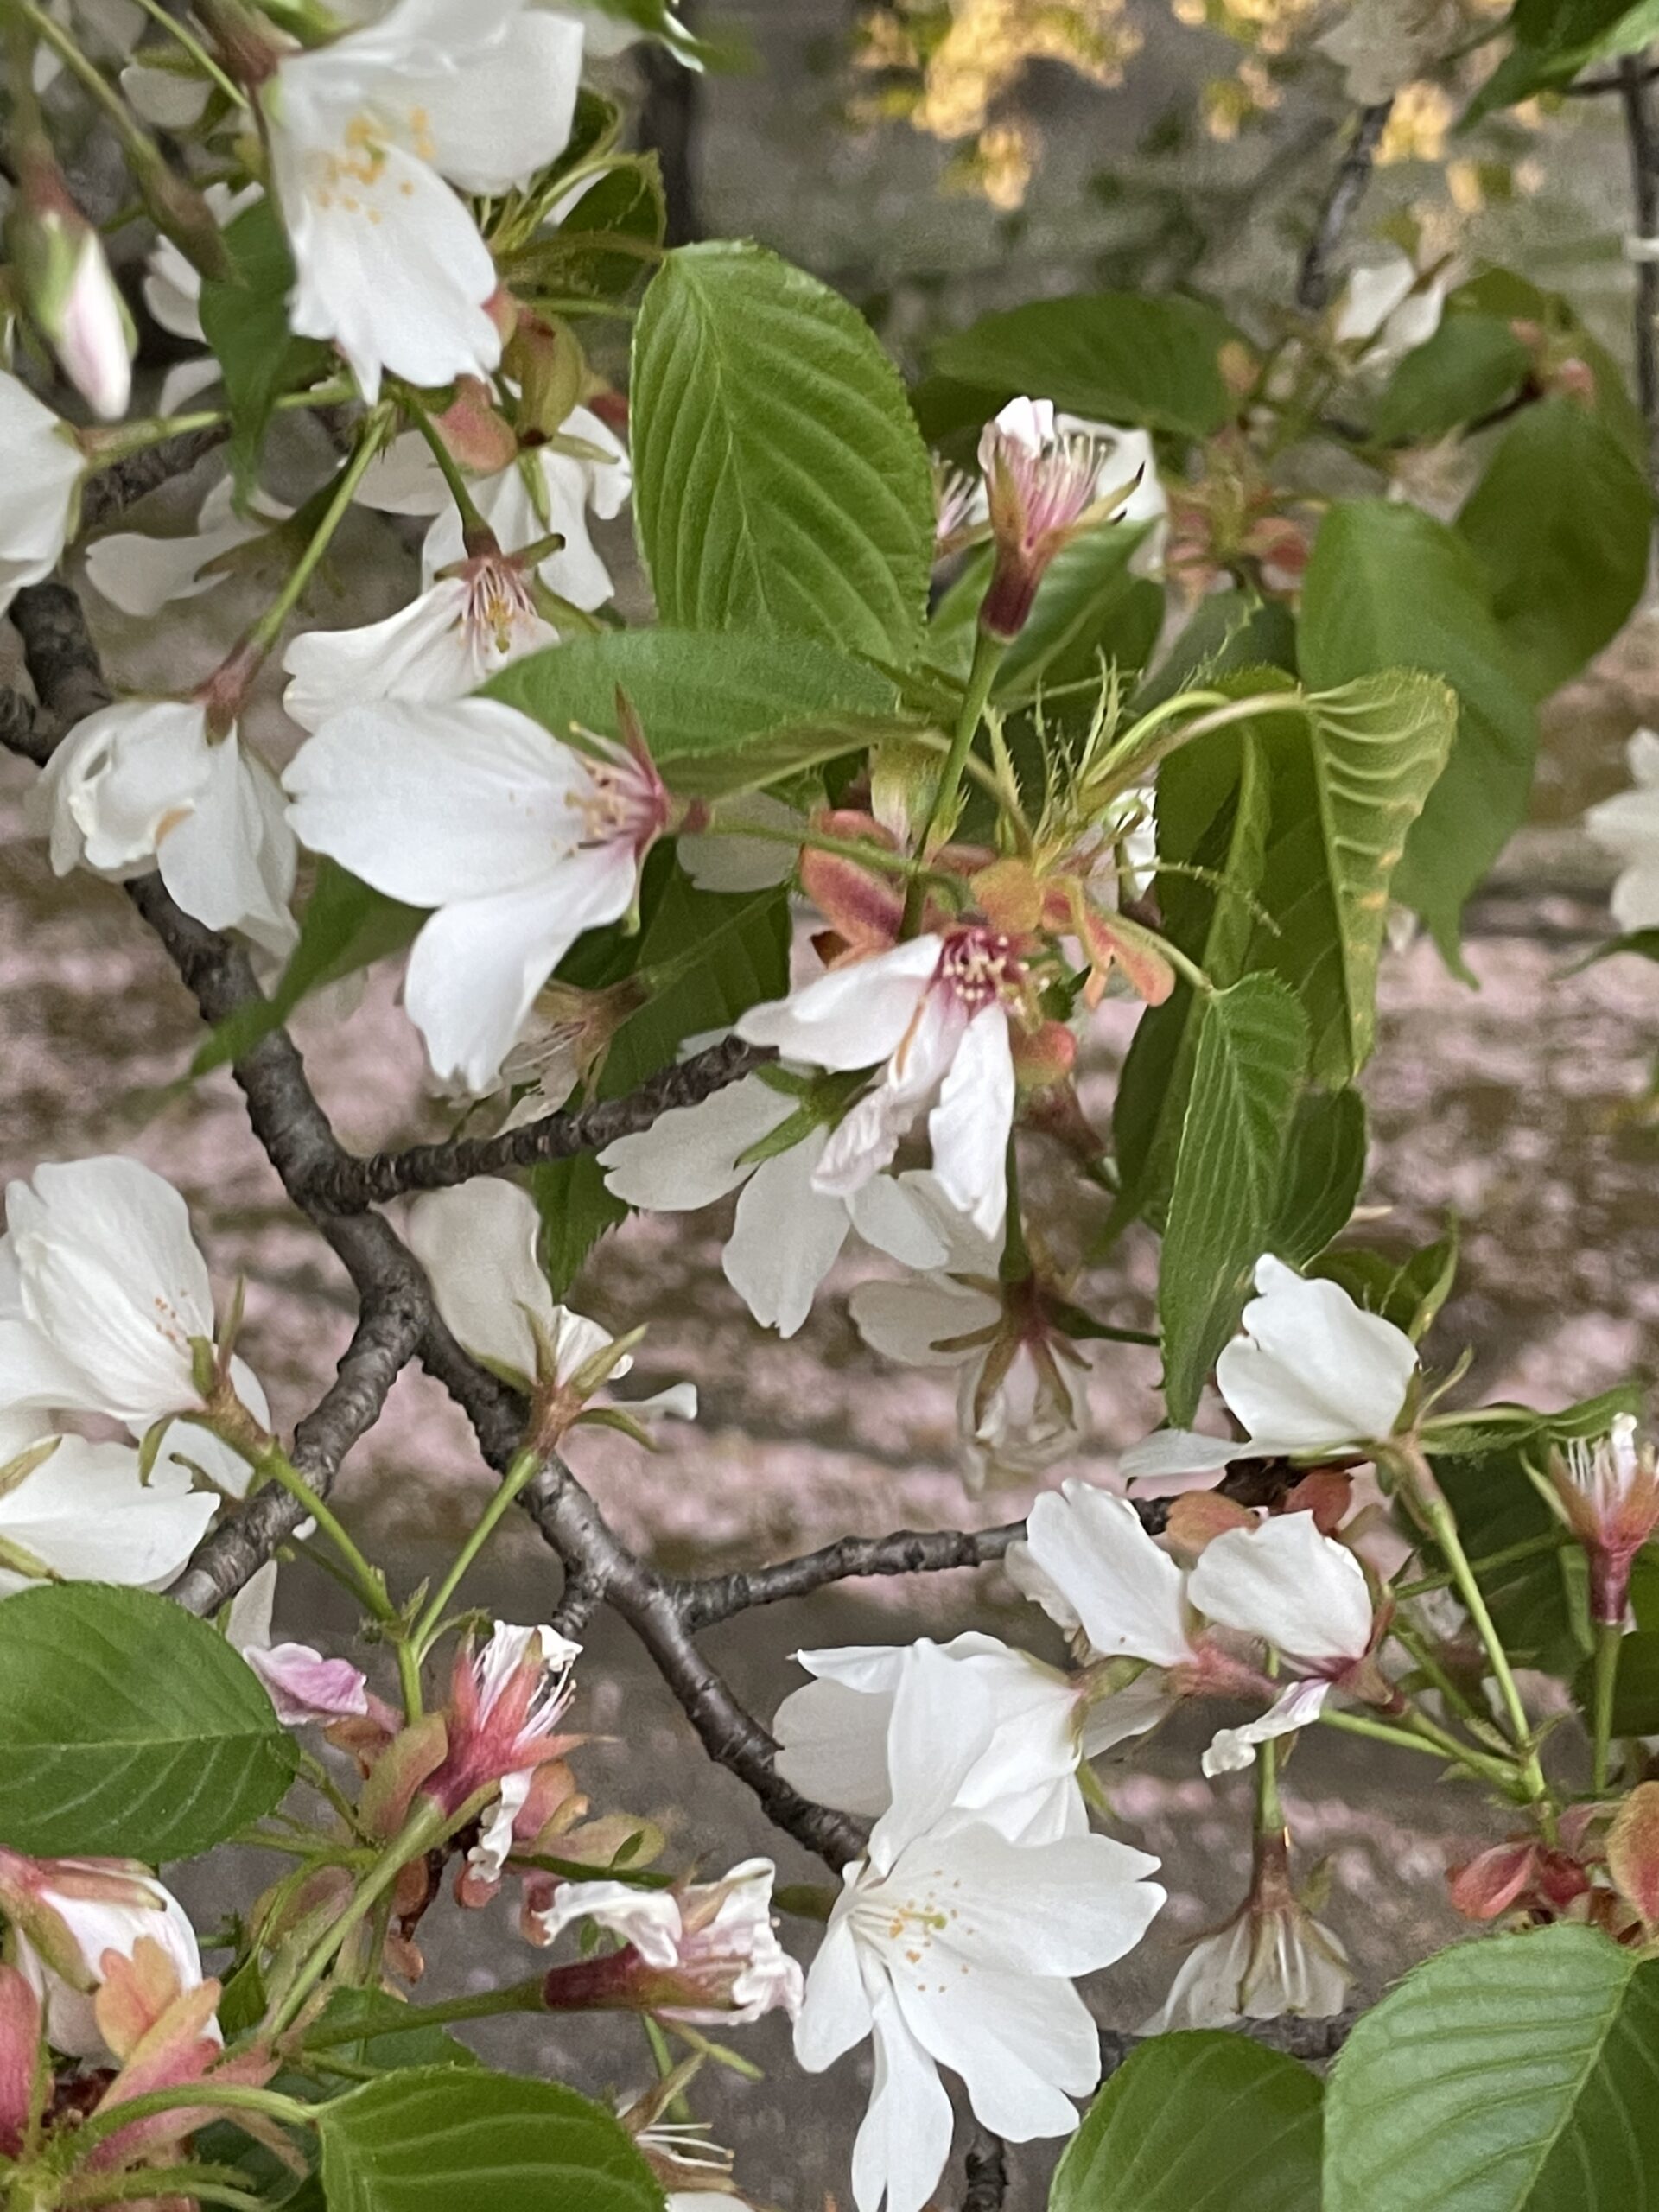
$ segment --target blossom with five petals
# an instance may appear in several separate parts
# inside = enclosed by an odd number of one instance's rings
[[[1016,1843],[1038,1843],[1085,1831],[1086,1814],[1076,1777],[1081,1760],[1099,1747],[1090,1726],[1094,1708],[1090,1686],[987,1635],[969,1630],[940,1647],[925,1639],[907,1646],[874,1646],[798,1651],[795,1661],[816,1679],[784,1699],[772,1725],[779,1743],[778,1771],[806,1796],[864,1817],[881,1816],[892,1804],[887,1742],[892,1713],[906,1673],[933,1652],[969,1674],[990,1700],[994,1727],[980,1760],[963,1778],[957,1802]]]
[[[589,738],[587,751],[563,743],[523,713],[493,700],[463,699],[440,709],[399,701],[349,708],[328,719],[294,758],[284,779],[292,800],[289,818],[302,843],[337,861],[388,896],[435,910],[416,937],[408,967],[404,1000],[440,1081],[460,1080],[476,1093],[488,1090],[551,970],[583,931],[623,918],[634,904],[643,859],[671,818],[671,799],[635,729],[626,744]]]
[[[925,1201],[922,1176],[877,1177],[844,1195],[821,1189],[817,1173],[833,1136],[833,1123],[811,1118],[795,1142],[775,1150],[768,1147],[802,1109],[797,1094],[753,1074],[690,1106],[660,1115],[650,1128],[616,1140],[598,1156],[610,1192],[630,1205],[657,1211],[694,1211],[741,1189],[734,1230],[722,1251],[722,1270],[759,1323],[791,1337],[806,1319],[815,1293],[840,1254],[849,1230],[906,1266],[925,1268],[942,1265],[947,1250],[936,1206]]]
[[[258,92],[273,180],[296,267],[289,315],[296,334],[333,341],[345,356],[366,400],[377,398],[384,370],[425,388],[442,386],[465,372],[486,376],[500,361],[501,334],[485,307],[499,284],[492,257],[461,194],[501,194],[552,161],[568,143],[580,73],[582,28],[569,18],[516,0],[399,0],[385,16],[323,46],[285,54]]]
[[[1007,1211],[1006,1151],[1014,1116],[1016,1083],[1007,1017],[1026,990],[1024,970],[1011,938],[971,924],[925,934],[817,977],[783,1001],[751,1008],[737,1022],[738,1033],[750,1042],[774,1046],[787,1058],[832,1071],[877,1068],[878,1079],[836,1127],[811,1175],[812,1186],[823,1195],[849,1197],[889,1165],[905,1133],[926,1109],[933,1175],[946,1199],[988,1239],[1000,1236]]]
[[[234,727],[221,734],[209,728],[209,709],[202,701],[134,699],[98,710],[72,728],[28,795],[25,814],[32,830],[48,837],[53,868],[61,876],[79,865],[111,880],[124,880],[155,868],[181,908],[211,929],[238,929],[273,952],[286,952],[298,934],[288,906],[294,885],[297,854],[275,779],[259,757],[239,743]]]
[[[1241,1332],[1223,1350],[1216,1368],[1221,1396],[1248,1433],[1236,1442],[1181,1430],[1160,1431],[1122,1456],[1121,1466],[1142,1497],[1168,1496],[1214,1484],[1229,1464],[1241,1459],[1342,1453],[1384,1440],[1394,1432],[1406,1407],[1418,1363],[1416,1349],[1404,1332],[1382,1318],[1363,1311],[1338,1282],[1303,1277],[1269,1254],[1255,1268],[1258,1296],[1244,1307]]]
[[[162,1453],[145,1478],[135,1447],[116,1442],[92,1442],[74,1434],[54,1435],[37,1415],[0,1409],[0,1596],[12,1595],[38,1580],[86,1580],[164,1590],[182,1569],[213,1516],[217,1502],[212,1493],[195,1490],[190,1471]]]
[[[873,2034],[876,2049],[875,2085],[853,2153],[853,2194],[859,2211],[920,2212],[950,2156],[953,2115],[938,2070],[944,2066],[961,2076],[976,2120],[1009,2142],[1071,2133],[1077,2121],[1071,2098],[1088,2094],[1100,2077],[1098,2033],[1071,1977],[1111,1964],[1135,1946],[1164,1901],[1154,1859],[1102,1836],[1080,1834],[1033,1846],[1010,1843],[981,1813],[958,1808],[962,1789],[995,1734],[994,1702],[970,1670],[926,1650],[905,1672],[888,1726],[888,1764],[893,1802],[873,1830],[868,1856],[850,1865],[811,1969],[794,2043],[798,2063],[817,2073]]]

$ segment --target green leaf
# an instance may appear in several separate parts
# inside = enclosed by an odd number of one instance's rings
[[[1437,1315],[1454,1281],[1459,1243],[1454,1230],[1433,1243],[1402,1257],[1366,1247],[1350,1246],[1322,1255],[1308,1266],[1308,1273],[1338,1281],[1364,1310],[1380,1315],[1419,1343]]]
[[[1300,1103],[1287,1146],[1285,1186],[1268,1247],[1290,1264],[1300,1268],[1318,1255],[1348,1225],[1363,1178],[1368,1147],[1364,1099],[1356,1089],[1310,1092]]]
[[[0,1707],[6,1714],[6,1757],[0,1764],[0,1843],[35,1855],[123,1855],[153,1864],[202,1853],[272,1808],[283,1797],[296,1768],[296,1751],[258,1680],[220,1634],[164,1598],[138,1590],[78,1582],[30,1588],[0,1605]]]
[[[1306,575],[1300,638],[1303,675],[1314,686],[1332,686],[1387,669],[1416,668],[1444,678],[1459,695],[1458,729],[1447,764],[1412,829],[1394,883],[1394,893],[1424,917],[1449,962],[1456,963],[1460,910],[1526,811],[1537,744],[1536,718],[1530,696],[1515,672],[1512,645],[1493,615],[1483,571],[1458,534],[1414,507],[1369,499],[1334,505],[1323,522]]]
[[[412,2024],[412,2007],[383,1989],[335,1987],[313,2026],[306,2031],[302,2048],[323,2050],[360,2064],[388,2071],[416,2068],[457,2067],[473,2069],[481,2064],[476,2054],[440,2026]]]
[[[1086,532],[1060,551],[1041,582],[1028,620],[999,665],[994,690],[995,702],[1007,707],[1030,700],[1039,690],[1078,681],[1097,682],[1102,652],[1111,658],[1112,621],[1136,582],[1128,564],[1149,531],[1150,524],[1109,524]]]
[[[1545,290],[1512,270],[1492,266],[1457,288],[1446,299],[1447,315],[1475,312],[1533,324],[1543,332],[1553,359],[1576,359],[1590,370],[1593,385],[1590,404],[1639,468],[1646,465],[1647,434],[1645,421],[1630,391],[1624,370],[1613,355],[1586,329],[1571,302],[1562,295]]]
[[[1268,782],[1259,738],[1246,726],[1236,725],[1175,753],[1161,766],[1156,791],[1157,849],[1161,861],[1180,864],[1182,871],[1160,874],[1156,887],[1167,935],[1219,988],[1233,985],[1244,975],[1255,932],[1268,830]],[[1108,1242],[1125,1223],[1144,1213],[1156,1224],[1163,1218],[1185,1113],[1204,1003],[1186,982],[1179,981],[1167,1001],[1143,1014],[1136,1027],[1115,1099],[1113,1130],[1121,1192],[1105,1234]]]
[[[659,849],[648,865],[642,896],[642,928],[633,938],[615,931],[597,932],[561,967],[560,974],[588,988],[601,988],[660,962],[700,957],[618,1030],[595,1090],[600,1098],[621,1096],[671,1060],[688,1036],[727,1028],[748,1006],[785,995],[788,988],[789,917],[786,889],[742,895],[702,892],[691,885],[666,849]],[[532,1169],[529,1180],[543,1222],[543,1262],[556,1296],[563,1297],[600,1236],[627,1217],[628,1208],[608,1192],[594,1157],[584,1154]]]
[[[1608,940],[1567,972],[1573,975],[1605,959],[1624,954],[1635,955],[1652,961],[1659,961],[1659,927],[1649,927]]]
[[[1374,1043],[1376,977],[1384,935],[1390,886],[1413,825],[1445,767],[1455,724],[1456,702],[1443,683],[1397,671],[1313,696],[1305,711],[1266,715],[1260,724],[1269,777],[1272,830],[1263,873],[1263,894],[1271,920],[1252,948],[1251,963],[1275,971],[1299,993],[1312,1025],[1311,1069],[1316,1079],[1338,1086],[1361,1072]]]
[[[1217,365],[1221,349],[1237,336],[1228,320],[1211,308],[1178,296],[1155,299],[1125,293],[1094,293],[1042,301],[988,316],[940,342],[933,363],[942,378],[986,391],[983,420],[1015,393],[1030,394],[1092,420],[1166,430],[1192,438],[1208,437],[1230,419],[1236,406]]]
[[[1325,2098],[1325,2212],[1651,2212],[1659,2203],[1659,1962],[1645,1961],[1592,1929],[1562,1925],[1465,1943],[1428,1960],[1365,2016],[1336,2063]]]
[[[236,218],[224,232],[224,241],[238,275],[236,280],[207,278],[200,292],[200,315],[206,340],[220,364],[233,431],[229,449],[239,493],[245,495],[253,488],[267,425],[276,397],[326,377],[335,359],[331,349],[315,340],[294,337],[288,327],[288,297],[295,279],[292,260],[274,202],[266,198]]]
[[[753,245],[716,244],[681,248],[668,256],[644,300],[635,333],[631,420],[637,528],[663,622],[687,628],[807,634],[878,658],[906,664],[919,645],[931,563],[934,520],[931,468],[897,373],[863,321],[843,299],[776,257]]]
[[[666,213],[658,157],[655,152],[620,157],[569,208],[555,232],[539,234],[528,246],[512,256],[504,270],[518,296],[546,301],[550,312],[579,315],[586,302],[612,306],[642,285],[657,264],[665,230]]]
[[[1133,696],[1133,711],[1141,715],[1186,689],[1208,688],[1245,670],[1275,669],[1294,677],[1297,672],[1296,626],[1288,609],[1276,602],[1262,602],[1243,590],[1227,590],[1204,599],[1185,623],[1167,653]]]
[[[1469,105],[1459,128],[1466,128],[1489,113],[1568,84],[1592,63],[1643,50],[1659,33],[1658,0],[1517,0],[1510,19],[1513,46]]]
[[[324,2108],[318,2115],[323,2183],[329,2212],[455,2212],[487,2204],[493,2212],[662,2212],[664,2193],[631,2139],[612,2114],[563,2085],[486,2071],[445,2068],[409,2069],[371,2083]]]
[[[1375,437],[1388,444],[1432,443],[1503,406],[1523,387],[1531,369],[1531,355],[1515,334],[1510,322],[1497,316],[1469,313],[1446,315],[1431,338],[1403,356],[1380,396],[1372,426]]]
[[[1535,698],[1542,699],[1572,678],[1623,629],[1642,595],[1648,573],[1655,507],[1646,477],[1605,423],[1575,399],[1560,396],[1529,409],[1510,426],[1459,518],[1458,527],[1485,571],[1492,606],[1519,676]]]
[[[651,627],[581,637],[510,664],[486,685],[485,693],[521,709],[563,738],[575,726],[606,735],[617,735],[616,691],[624,690],[639,716],[651,750],[673,788],[688,796],[715,797],[776,779],[866,743],[896,715],[897,694],[888,679],[813,639],[736,636]]]
[[[1232,1333],[1249,1292],[1251,1269],[1265,1248],[1280,1205],[1285,1141],[1309,1045],[1306,1020],[1290,990],[1272,976],[1254,974],[1207,999],[1200,1014],[1196,1061],[1176,1159],[1160,1272],[1159,1307],[1164,1355],[1164,1389],[1172,1421],[1190,1422],[1213,1361]]]
[[[1618,1648],[1611,1731],[1614,1738],[1659,1734],[1659,1632],[1639,1630],[1622,1637]],[[1592,1662],[1585,1661],[1574,1680],[1573,1694],[1581,1710],[1587,1713],[1593,1710],[1594,1674]]]
[[[1103,2089],[1062,2158],[1049,2196],[1050,2212],[1320,2212],[1321,2082],[1308,2068],[1238,2035],[1215,2031],[1162,2035],[1138,2047]]]
[[[424,911],[397,902],[372,889],[327,857],[318,861],[313,888],[301,921],[298,941],[269,998],[247,1003],[213,1028],[193,1058],[190,1072],[194,1077],[241,1058],[264,1037],[285,1024],[305,997],[406,947],[427,918]]]

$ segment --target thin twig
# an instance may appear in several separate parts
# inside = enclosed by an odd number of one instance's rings
[[[1024,1522],[1014,1522],[982,1531],[900,1531],[881,1538],[849,1537],[799,1557],[769,1567],[682,1581],[677,1586],[683,1614],[689,1628],[700,1629],[757,1606],[804,1596],[842,1580],[974,1568],[1002,1559],[1009,1546],[1024,1534]]]
[[[1308,314],[1316,314],[1328,305],[1332,287],[1329,263],[1369,184],[1376,151],[1392,111],[1393,98],[1359,109],[1356,118],[1351,139],[1335,175],[1315,229],[1301,259],[1296,289],[1297,305]]]
[[[1652,74],[1636,55],[1620,60],[1618,74],[1630,164],[1637,237],[1652,242],[1659,233],[1659,140],[1650,97]],[[1639,403],[1648,431],[1650,474],[1659,474],[1659,263],[1640,258],[1636,264],[1633,341]]]

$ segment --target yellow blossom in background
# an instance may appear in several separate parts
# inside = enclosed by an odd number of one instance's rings
[[[1325,0],[1172,0],[1173,12],[1179,22],[1191,28],[1207,27],[1268,54],[1285,54],[1306,26],[1321,11]]]
[[[1458,113],[1458,105],[1446,87],[1425,80],[1406,86],[1397,93],[1376,156],[1380,167],[1408,161],[1435,162],[1444,158],[1447,137]]]
[[[1123,0],[892,0],[863,16],[854,60],[861,69],[911,73],[916,82],[861,104],[865,112],[906,113],[912,127],[944,143],[975,142],[960,150],[946,175],[950,188],[978,190],[999,207],[1020,206],[1032,172],[1035,139],[1019,121],[992,118],[992,109],[1033,61],[1061,62],[1102,87],[1121,84],[1125,63],[1140,47],[1140,37],[1123,22]]]

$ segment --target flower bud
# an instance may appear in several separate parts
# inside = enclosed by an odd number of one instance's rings
[[[11,245],[27,303],[35,323],[55,351],[66,375],[102,420],[118,419],[129,403],[136,329],[110,270],[100,237],[78,208],[49,151],[31,145],[20,162],[19,191],[11,222]]]
[[[556,435],[581,399],[588,372],[580,345],[566,326],[542,320],[522,308],[504,358],[504,372],[519,384],[518,429],[526,442],[542,442]]]

